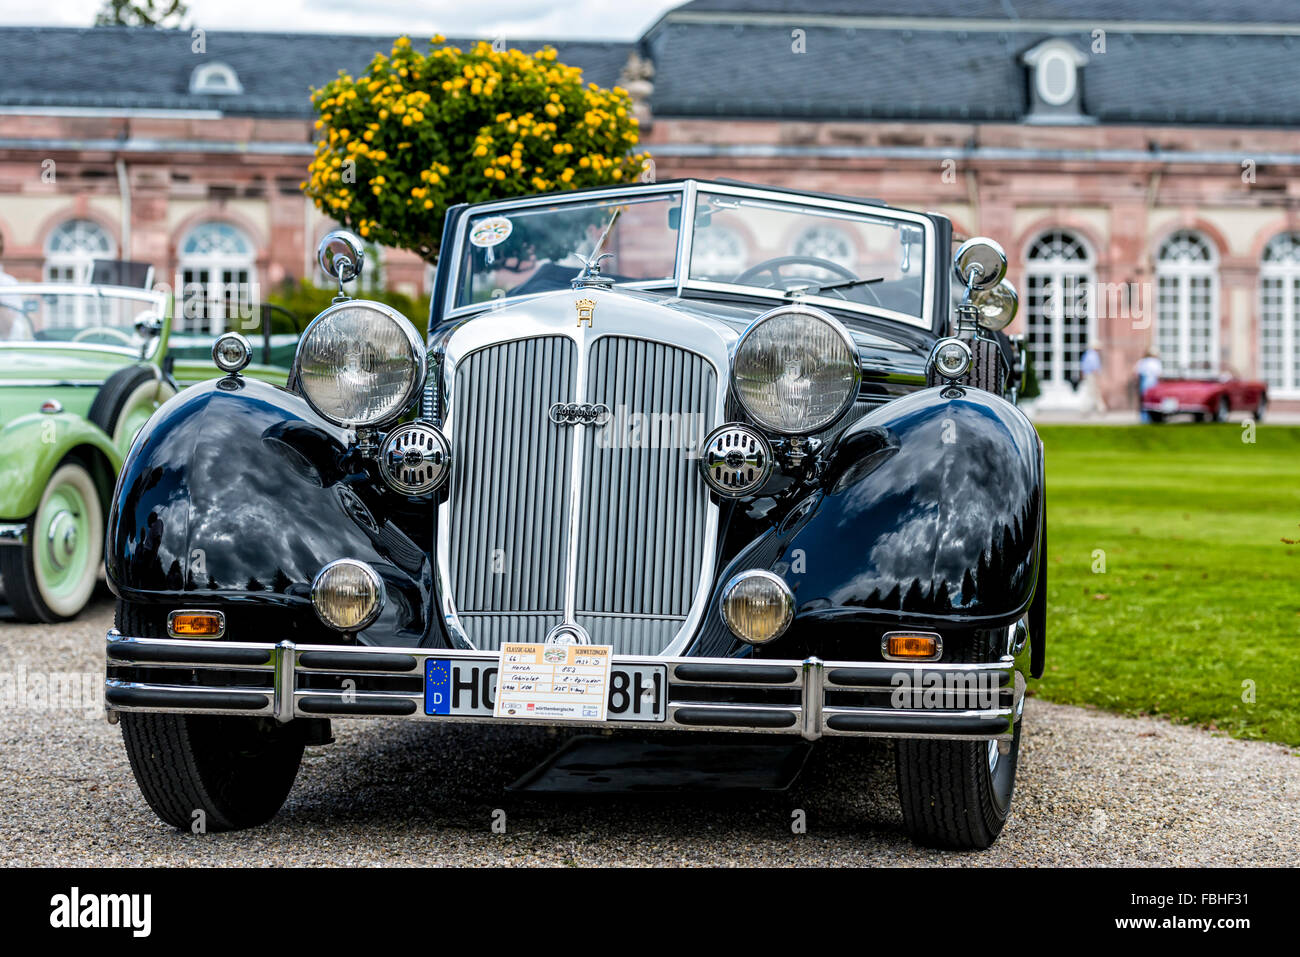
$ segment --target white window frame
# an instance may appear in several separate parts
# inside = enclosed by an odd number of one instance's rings
[[[95,259],[112,259],[116,257],[116,244],[111,234],[99,223],[85,217],[71,217],[57,224],[48,234],[44,246],[44,260],[42,271],[44,281],[80,284],[88,284]],[[70,248],[54,249],[53,246],[60,236],[66,235],[70,230],[73,234],[73,241]],[[86,237],[93,235],[103,240],[95,246],[86,242]],[[72,269],[72,276],[62,276],[61,271]]]
[[[1219,297],[1220,293],[1218,249],[1208,236],[1198,230],[1180,229],[1166,238],[1157,252],[1156,271],[1156,317],[1155,340],[1161,351],[1162,362],[1172,363],[1176,369],[1187,371],[1196,363],[1196,370],[1217,373],[1220,365]],[[1197,278],[1209,278],[1210,324],[1208,370],[1202,367],[1200,357],[1192,357],[1192,281]],[[1207,259],[1170,258],[1165,254],[1182,237],[1189,237],[1197,241],[1208,253]],[[1175,315],[1167,316],[1161,313],[1162,298],[1160,294],[1160,280],[1172,280],[1176,288]],[[1170,337],[1176,344],[1176,354],[1166,356],[1162,336],[1162,327],[1170,321],[1176,326],[1175,334]]]
[[[1086,307],[1084,337],[1085,344],[1097,342],[1098,334],[1096,312],[1096,257],[1090,243],[1076,231],[1063,226],[1038,232],[1026,246],[1022,260],[1027,298],[1030,287],[1030,277],[1041,279],[1056,288],[1064,290],[1067,277],[1075,279],[1084,285]],[[1051,344],[1051,370],[1044,370],[1034,355],[1035,372],[1041,388],[1062,391],[1072,391],[1066,372],[1067,361],[1064,348],[1065,314],[1063,295],[1050,298],[1053,307],[1045,319],[1050,324]],[[1054,234],[1066,235],[1077,244],[1084,254],[1083,259],[1049,258],[1031,258],[1032,251]],[[1035,318],[1027,305],[1025,327],[1027,335]],[[1082,344],[1075,362],[1080,362],[1083,349]]]
[[[258,299],[256,292],[257,276],[257,250],[252,238],[241,228],[231,223],[220,220],[206,220],[195,225],[186,232],[178,246],[178,287],[181,291],[181,307],[173,321],[178,329],[191,332],[199,331],[215,334],[225,331],[225,305],[227,301],[226,284],[220,278],[225,271],[246,273],[248,291],[247,304],[255,310]],[[244,246],[244,251],[232,252],[226,249],[186,253],[185,248],[196,235],[204,229],[230,229]],[[204,288],[203,302],[207,321],[206,327],[190,328],[191,317],[187,314],[190,298],[190,283],[186,283],[184,277],[187,272],[203,273],[205,277],[201,282]]]
[[[1261,256],[1259,286],[1257,296],[1259,323],[1258,338],[1260,378],[1267,382],[1270,398],[1300,399],[1300,372],[1296,368],[1297,350],[1300,346],[1300,312],[1296,308],[1296,298],[1300,291],[1300,233],[1282,232],[1270,239]],[[1275,279],[1281,282],[1281,313],[1278,317],[1281,327],[1282,378],[1281,383],[1265,379],[1267,364],[1263,361],[1267,350],[1263,333],[1268,318],[1264,298],[1264,279]],[[1270,249],[1291,245],[1289,254],[1280,259],[1267,259]]]

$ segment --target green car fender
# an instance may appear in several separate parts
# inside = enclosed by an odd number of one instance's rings
[[[69,413],[34,413],[13,420],[0,430],[0,520],[20,520],[28,518],[36,511],[47,483],[59,463],[73,450],[84,449],[92,472],[107,497],[123,462],[123,454],[103,431],[80,416]]]

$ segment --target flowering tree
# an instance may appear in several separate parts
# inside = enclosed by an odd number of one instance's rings
[[[581,70],[557,62],[555,50],[546,47],[530,55],[514,49],[499,51],[485,41],[464,52],[435,35],[426,54],[415,51],[406,36],[395,41],[390,55],[376,54],[365,73],[355,79],[344,72],[311,95],[321,136],[303,188],[322,211],[375,243],[412,249],[431,262],[436,259],[444,214],[450,204],[633,181],[643,168],[647,155],[632,152],[639,137],[629,95],[617,86],[610,91],[582,81]]]

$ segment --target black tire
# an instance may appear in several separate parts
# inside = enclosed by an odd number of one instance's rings
[[[1220,396],[1216,405],[1213,415],[1213,421],[1217,423],[1227,423],[1230,410],[1229,402],[1226,396]]]
[[[26,522],[25,544],[0,547],[0,587],[15,617],[19,622],[50,624],[73,619],[82,611],[94,592],[102,565],[105,521],[105,506],[92,470],[74,454],[62,460],[51,475],[37,510]],[[46,516],[46,501],[52,489],[69,476],[80,489],[82,503],[95,514],[87,512],[88,542],[74,595],[62,595],[45,591],[50,583],[37,568],[39,560],[35,549],[42,547]]]
[[[109,377],[99,389],[87,414],[87,418],[107,434],[110,438],[114,436],[118,421],[131,395],[144,384],[157,381],[157,372],[152,366],[134,365],[119,370]]]
[[[901,739],[896,746],[896,780],[905,827],[913,842],[928,847],[965,850],[985,850],[997,840],[1011,811],[1023,716],[1015,723],[1012,739],[1004,755],[998,742],[975,742]]]
[[[1165,421],[1165,414],[1158,412],[1148,412],[1149,421],[1153,424],[1163,424]]]
[[[1253,414],[1256,422],[1263,422],[1267,411],[1267,396],[1261,396],[1257,403],[1256,407]]]
[[[121,712],[119,722],[133,774],[144,798],[162,821],[181,830],[195,830],[198,821],[206,833],[253,827],[267,822],[278,812],[293,785],[302,757],[305,740],[304,728],[296,722],[282,725],[271,719],[161,713]],[[116,623],[123,633],[145,637],[166,635],[157,617],[140,608],[118,601]]]

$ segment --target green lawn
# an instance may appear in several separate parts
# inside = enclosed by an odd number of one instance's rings
[[[1242,425],[1172,425],[1142,427],[1041,426],[1046,458],[1049,529],[1049,619],[1048,670],[1034,693],[1052,701],[1094,705],[1122,712],[1159,714],[1249,738],[1268,739],[1300,748],[1300,428],[1259,426],[1253,444],[1244,443]],[[1247,681],[1253,682],[1254,703],[1243,701]],[[1104,551],[1104,571],[1095,571],[1096,550]]]

